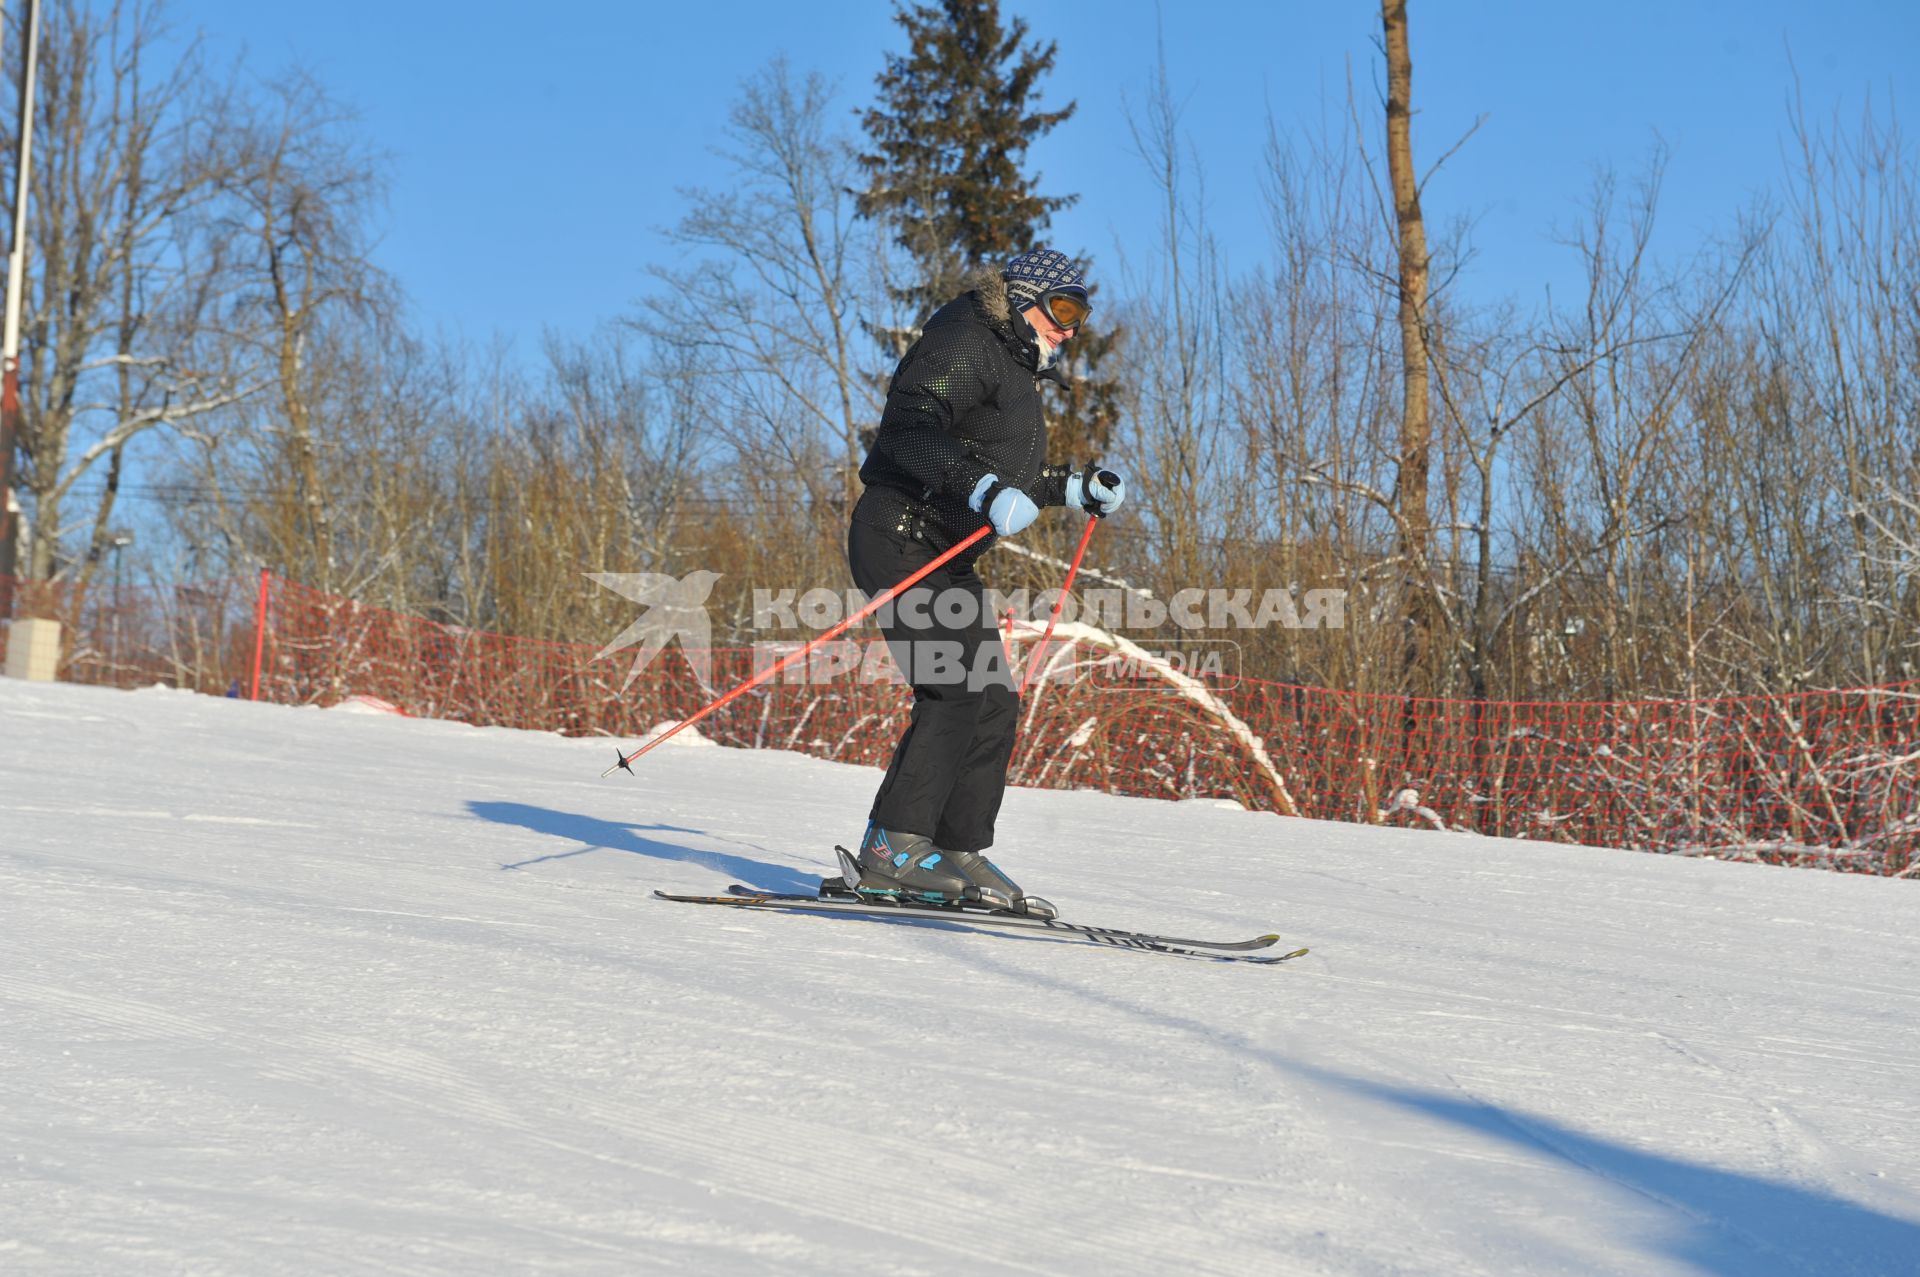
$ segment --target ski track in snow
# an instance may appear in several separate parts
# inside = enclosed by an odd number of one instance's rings
[[[832,868],[831,844],[854,836],[878,773],[774,752],[661,748],[631,776],[598,781],[608,742],[376,716],[0,680],[0,1272],[17,1273],[1384,1274],[1675,1274],[1912,1277],[1920,1272],[1920,991],[1912,986],[1920,884],[1345,825],[1086,793],[1012,792],[998,850],[1016,875],[1079,921],[1188,934],[1281,933],[1313,955],[1275,969],[1199,963],[1034,935],[705,908],[652,900],[654,887],[713,893],[732,880],[789,890]]]

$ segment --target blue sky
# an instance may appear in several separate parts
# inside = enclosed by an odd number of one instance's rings
[[[175,0],[175,26],[203,31],[218,56],[244,52],[256,75],[300,63],[360,112],[365,133],[388,154],[391,190],[378,257],[409,292],[415,325],[483,345],[500,338],[531,361],[544,328],[577,334],[624,312],[648,286],[644,267],[671,257],[659,231],[680,214],[678,187],[721,184],[725,169],[711,153],[738,83],[775,56],[838,79],[848,113],[868,99],[885,51],[904,43],[885,0],[663,4],[581,0],[563,6],[412,0],[296,5],[245,0]],[[1901,0],[1535,3],[1412,0],[1416,147],[1424,166],[1485,115],[1485,124],[1428,189],[1429,221],[1475,218],[1476,260],[1461,286],[1476,297],[1538,301],[1545,286],[1569,287],[1571,257],[1554,236],[1576,218],[1598,165],[1634,173],[1658,137],[1671,151],[1659,244],[1676,256],[1731,228],[1735,214],[1780,175],[1794,70],[1813,116],[1856,119],[1869,94],[1881,109],[1913,97],[1920,6]],[[1080,110],[1032,154],[1050,189],[1082,196],[1055,224],[1055,242],[1107,262],[1152,252],[1156,224],[1151,185],[1128,143],[1123,101],[1146,93],[1161,37],[1183,124],[1205,173],[1211,222],[1234,266],[1254,266],[1263,255],[1259,174],[1268,113],[1284,128],[1309,128],[1343,108],[1349,66],[1377,130],[1378,6],[1365,0],[1247,3],[1110,0],[1092,7],[1005,0],[1003,8],[1061,47],[1049,102],[1077,99]]]

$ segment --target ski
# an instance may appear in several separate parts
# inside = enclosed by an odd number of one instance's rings
[[[734,883],[726,896],[681,895],[656,890],[658,898],[680,902],[906,921],[950,924],[964,927],[1049,932],[1064,938],[1077,938],[1106,945],[1193,957],[1271,965],[1305,955],[1306,948],[1279,955],[1256,952],[1273,946],[1280,937],[1271,934],[1244,941],[1220,942],[1197,940],[954,907],[908,904],[884,904],[790,893],[763,892]]]
[[[843,877],[831,877],[823,880],[817,895],[769,892],[736,883],[729,885],[729,896],[756,897],[790,901],[830,901],[851,904],[866,904],[949,917],[956,915],[994,925],[1077,933],[1091,936],[1104,935],[1135,938],[1163,944],[1232,951],[1247,951],[1272,947],[1282,938],[1277,934],[1266,934],[1248,940],[1228,941],[1201,940],[1120,929],[1099,927],[1052,918],[1033,917],[967,905],[941,905],[906,899],[897,901],[872,900],[847,888]]]
[[[1049,932],[1063,939],[1078,939],[1120,948],[1217,961],[1273,965],[1305,955],[1305,948],[1274,956],[1249,949],[1271,945],[1277,937],[1260,937],[1253,941],[1233,942],[1233,948],[1191,946],[1208,942],[1181,942],[1177,938],[950,907],[861,903],[782,893],[759,893],[746,888],[747,894],[718,896],[684,895],[655,890],[655,896],[670,901],[725,906],[742,909],[766,909],[974,928]]]
[[[729,896],[788,901],[824,901],[851,904],[867,904],[886,909],[901,909],[913,912],[983,921],[991,925],[1075,933],[1092,936],[1103,935],[1127,937],[1165,944],[1233,951],[1257,950],[1271,947],[1282,938],[1277,934],[1267,934],[1249,940],[1233,941],[1199,940],[1068,922],[1053,918],[1039,918],[966,906],[930,904],[907,900],[897,902],[869,900],[846,888],[843,877],[825,879],[817,896],[768,892],[736,883],[728,887]]]

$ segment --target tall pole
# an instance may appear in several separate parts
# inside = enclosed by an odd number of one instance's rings
[[[261,675],[269,603],[270,572],[264,565],[260,570],[255,619],[255,644],[253,658],[250,700],[258,702],[260,693]]]
[[[26,0],[24,25],[25,37],[20,82],[15,201],[8,258],[3,339],[0,339],[0,619],[12,615],[12,579],[16,572],[18,516],[14,508],[12,470],[20,408],[18,374],[21,318],[24,284],[27,222],[37,58],[38,0]]]
[[[119,677],[120,651],[120,638],[123,607],[122,598],[122,566],[125,538],[116,536],[113,541],[115,563],[114,568],[114,616],[112,634],[112,656],[115,679]]]

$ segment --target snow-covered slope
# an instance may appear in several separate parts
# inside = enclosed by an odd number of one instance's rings
[[[1276,969],[1219,965],[1019,935],[706,909],[652,900],[653,887],[800,886],[829,866],[831,842],[856,836],[876,774],[790,755],[669,746],[604,782],[612,744],[367,715],[0,681],[0,1269],[10,1273],[1517,1274],[1920,1274],[1920,884],[1298,821],[1213,806],[1021,791],[1008,798],[1000,852],[1017,877],[1082,921],[1226,936],[1276,928],[1314,954]]]

